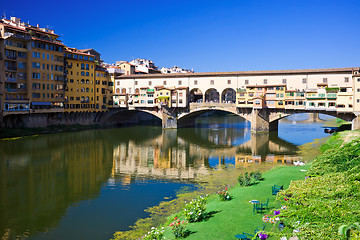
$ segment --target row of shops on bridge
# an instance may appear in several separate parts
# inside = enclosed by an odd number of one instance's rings
[[[190,92],[188,87],[172,87],[156,86],[153,88],[146,87],[136,88],[134,94],[130,94],[125,92],[121,93],[117,92],[113,97],[114,107],[129,108],[149,108],[166,106],[171,108],[178,107],[184,108],[193,102],[201,103],[205,102],[220,103],[219,95],[222,95],[221,102],[235,104],[239,108],[267,108],[288,109],[311,110],[319,110],[343,112],[353,112],[353,91],[352,87],[328,87],[328,83],[318,83],[316,88],[301,90],[287,89],[286,84],[270,85],[249,85],[244,88],[233,89],[229,88],[220,94],[215,89],[211,89],[204,94],[198,89],[192,89]]]

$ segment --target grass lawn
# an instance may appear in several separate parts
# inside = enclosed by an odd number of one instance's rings
[[[283,185],[286,190],[292,180],[304,179],[306,173],[299,170],[302,169],[308,169],[309,164],[303,167],[287,166],[280,166],[264,173],[263,176],[264,180],[255,185],[248,187],[241,187],[238,185],[228,191],[233,196],[232,200],[228,202],[220,201],[220,198],[215,194],[208,199],[207,210],[211,215],[206,221],[195,223],[189,223],[186,228],[192,233],[185,239],[192,239],[196,240],[205,239],[235,239],[235,235],[244,232],[253,234],[255,227],[263,225],[262,218],[264,214],[259,213],[253,214],[253,205],[249,201],[255,199],[264,202],[270,197],[269,206],[271,208],[280,208],[274,201],[276,197],[272,195],[271,186],[275,184],[278,185]],[[164,231],[166,239],[175,239],[169,227]],[[270,230],[274,224],[270,224],[268,223],[265,230]]]

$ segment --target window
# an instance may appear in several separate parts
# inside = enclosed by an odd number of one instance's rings
[[[41,79],[41,74],[39,73],[32,73],[32,78],[35,79]]]
[[[182,81],[180,79],[178,82],[178,85],[182,85]]]
[[[138,85],[138,81],[135,81],[135,85]],[[119,82],[118,80],[118,84],[119,86]]]
[[[303,84],[306,84],[307,83],[307,79],[305,78],[303,78],[302,81]]]
[[[25,52],[18,52],[18,57],[22,58],[26,58],[27,57],[27,53]]]
[[[245,85],[248,85],[249,84],[249,80],[245,80]]]
[[[167,81],[163,81],[163,85],[167,85]]]
[[[227,80],[227,84],[230,85],[231,84],[231,80]]]
[[[89,70],[89,64],[86,64],[86,70]]]
[[[83,56],[81,55],[79,55],[79,59],[83,59]]]
[[[40,58],[40,53],[38,52],[32,52],[32,57],[35,58]]]
[[[323,83],[327,83],[327,78],[323,78]]]
[[[196,80],[194,80],[194,85],[197,85],[198,83],[198,81]]]
[[[152,81],[149,81],[148,84],[150,87],[152,85]]]
[[[263,83],[263,84],[267,84],[268,83],[266,78],[265,80],[264,78]]]
[[[40,69],[41,68],[41,64],[40,63],[32,62],[32,67],[35,68]]]
[[[285,84],[287,83],[287,80],[286,79],[282,79],[282,83]]]
[[[26,67],[26,63],[24,62],[18,62],[18,68],[21,69],[25,69]]]
[[[345,83],[349,82],[349,77],[345,77],[344,81]]]
[[[214,85],[214,80],[210,80],[210,85]]]

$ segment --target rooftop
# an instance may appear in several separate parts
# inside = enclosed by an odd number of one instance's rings
[[[135,75],[125,75],[117,77],[119,79],[136,78],[140,79],[141,78],[174,78],[195,77],[199,77],[212,76],[216,77],[237,76],[255,76],[262,75],[260,76],[269,75],[293,75],[304,74],[302,75],[311,74],[321,74],[344,73],[354,73],[354,71],[359,71],[360,69],[359,67],[350,67],[346,68],[337,68],[315,69],[310,69],[288,70],[277,70],[255,71],[244,71],[222,72],[213,72],[191,73],[186,73],[162,74],[157,74]]]

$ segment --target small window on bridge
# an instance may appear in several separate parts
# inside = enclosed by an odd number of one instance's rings
[[[345,77],[344,81],[345,83],[349,82],[349,77]]]
[[[327,78],[323,78],[323,83],[327,83]]]
[[[227,83],[230,84],[231,84],[231,80],[227,80]]]
[[[265,84],[267,84],[267,79],[264,79],[263,82]]]
[[[214,85],[214,80],[210,80],[210,85]]]
[[[307,79],[305,78],[303,78],[302,81],[303,84],[307,83]]]
[[[245,85],[248,85],[249,84],[249,80],[245,80]],[[360,79],[358,80],[359,82],[360,80]]]
[[[287,83],[287,80],[286,79],[282,79],[282,83],[285,84]]]

